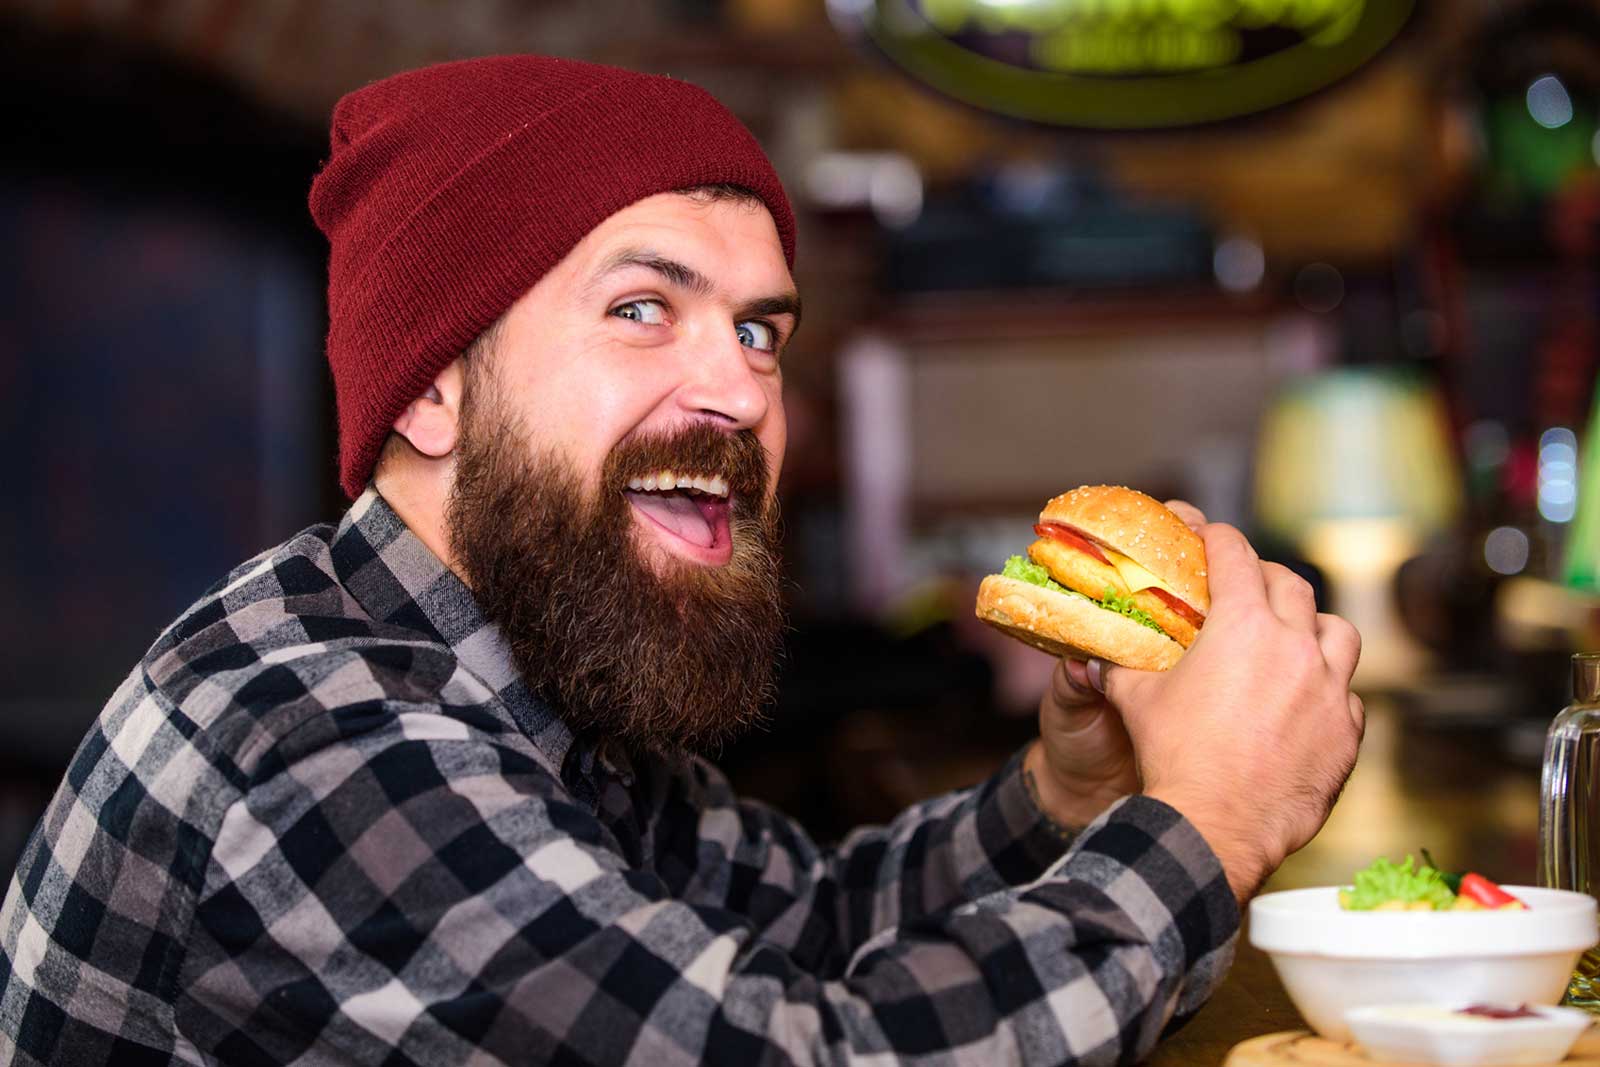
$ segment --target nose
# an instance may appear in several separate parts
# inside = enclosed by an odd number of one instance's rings
[[[765,419],[771,403],[769,389],[764,377],[751,363],[750,353],[729,330],[726,338],[709,339],[686,347],[684,358],[687,365],[679,400],[685,410],[697,416],[710,416],[727,429],[748,429],[756,427]]]

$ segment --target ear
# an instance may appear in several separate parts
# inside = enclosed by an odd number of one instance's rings
[[[458,441],[463,379],[461,360],[457,359],[443,370],[424,394],[411,402],[393,424],[394,431],[407,439],[418,452],[431,458],[441,458],[450,454]]]

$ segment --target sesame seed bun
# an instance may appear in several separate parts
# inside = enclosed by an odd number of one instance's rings
[[[1049,500],[1040,514],[1040,523],[1071,527],[1072,535],[1039,527],[1041,538],[1028,547],[1028,556],[1062,586],[1087,595],[1081,596],[1001,575],[990,575],[979,586],[976,616],[1012,636],[1053,655],[1082,659],[1097,658],[1142,670],[1164,670],[1172,667],[1196,638],[1210,606],[1203,541],[1177,515],[1151,497],[1123,486],[1084,486]],[[1122,571],[1133,574],[1114,554],[1104,563],[1091,553],[1095,544],[1126,557],[1168,585],[1180,604],[1169,603],[1155,590],[1124,582]],[[1162,628],[1160,632],[1096,602],[1121,595]]]
[[[1142,670],[1166,670],[1176,663],[1185,650],[1176,641],[1090,600],[998,575],[989,575],[979,586],[976,616],[1012,636],[1049,654],[1083,660],[1097,658]]]
[[[1046,504],[1040,514],[1040,521],[1060,523],[1077,528],[1092,540],[1123,554],[1168,584],[1183,601],[1202,615],[1208,614],[1210,606],[1203,541],[1176,514],[1146,494],[1123,486],[1084,486],[1055,497]]]

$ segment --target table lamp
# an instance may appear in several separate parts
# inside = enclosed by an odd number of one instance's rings
[[[1401,625],[1394,601],[1394,580],[1399,566],[1416,553],[1428,536],[1448,527],[1461,511],[1461,486],[1443,405],[1437,394],[1416,376],[1390,367],[1352,367],[1325,372],[1293,382],[1276,397],[1264,417],[1259,442],[1255,488],[1257,516],[1266,531],[1299,549],[1326,577],[1332,602],[1328,609],[1350,620],[1363,635],[1363,651],[1355,683],[1373,689],[1412,681],[1425,666],[1424,652]]]

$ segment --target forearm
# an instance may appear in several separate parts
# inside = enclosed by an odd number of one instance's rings
[[[1230,831],[1230,821],[1213,811],[1216,802],[1180,789],[1159,788],[1147,794],[1184,814],[1220,861],[1237,902],[1242,906],[1254,893],[1268,872],[1270,864],[1253,844]],[[1036,742],[1027,749],[1022,766],[1022,776],[1031,798],[1064,841],[1069,841],[1117,799],[1096,788],[1074,791],[1048,769],[1042,742]]]
[[[1132,1062],[1146,1053],[1166,1027],[1186,1020],[1211,996],[1232,962],[1240,915],[1215,857],[1191,824],[1170,807],[1147,798],[1129,798],[1081,833],[1070,852],[1037,882],[957,908],[944,932],[967,947],[994,995],[1002,1000],[1032,986],[1048,1011],[1021,1012],[1001,1025],[1031,1052],[1028,1062]],[[880,933],[858,956],[851,971],[906,951],[907,932],[928,941],[921,927]],[[992,917],[1010,933],[1002,936],[993,927],[963,926],[963,917]],[[1004,965],[990,966],[979,951],[985,947]],[[945,973],[960,973],[959,965],[942,960]],[[1074,1051],[1068,1054],[1052,1043],[1064,1039]]]
[[[1193,1012],[1215,988],[1231,957],[1237,914],[1203,843],[1177,814],[1152,801],[1137,798],[1082,835],[1075,849],[1036,881],[882,931],[832,981],[819,976],[734,913],[670,898],[605,852],[565,837],[527,843],[526,858],[477,891],[472,905],[434,908],[415,898],[349,939],[319,927],[314,915],[280,921],[248,950],[216,940],[242,929],[240,907],[262,915],[281,910],[253,881],[219,885],[201,911],[207,928],[193,943],[185,1019],[203,1047],[227,1047],[266,1033],[279,1051],[312,1038],[342,1062],[377,1064],[395,1058],[462,1060],[485,1054],[510,1062],[564,1058],[592,1062],[651,1063],[682,1056],[705,1062],[848,1062],[869,1058],[939,1057],[959,1048],[984,1062],[1127,1063],[1146,1053],[1169,1023]],[[320,1005],[295,995],[310,972],[336,1016],[324,1023]],[[337,966],[315,965],[337,943]]]
[[[1148,794],[1183,813],[1201,834],[1220,861],[1239,907],[1244,907],[1276,865],[1263,851],[1259,843],[1241,834],[1237,826],[1238,820],[1216,810],[1216,800],[1208,796],[1194,796],[1193,791],[1176,788],[1157,787]]]
[[[1128,794],[1121,790],[1109,790],[1098,783],[1082,788],[1075,788],[1051,772],[1046,761],[1045,747],[1042,741],[1036,741],[1027,748],[1021,767],[1021,774],[1030,798],[1064,841],[1070,841],[1081,829],[1094,821],[1114,802]]]
[[[858,830],[828,856],[828,876],[839,888],[841,907],[839,927],[853,946],[883,929],[913,921],[944,908],[965,903],[1036,880],[1065,854],[1069,841],[1029,797],[1020,753],[981,785],[915,805],[886,826]]]
[[[609,846],[594,813],[564,798],[520,753],[447,718],[412,713],[385,723],[364,713],[360,732],[329,731],[280,759],[294,771],[267,776],[230,807],[212,853],[179,981],[179,1028],[199,1049],[287,1062],[313,1044],[344,1063],[459,1062],[488,1055],[509,1063],[567,1058],[592,1062],[844,1062],[871,1056],[907,1059],[971,1049],[979,1060],[1081,1063],[1128,1061],[1147,1050],[1165,1026],[1199,1007],[1227,966],[1238,916],[1211,851],[1183,818],[1155,800],[1131,798],[1084,831],[1068,853],[1050,836],[1042,864],[1027,847],[1043,821],[1022,787],[1019,758],[981,788],[937,800],[885,832],[877,850],[847,850],[859,871],[887,871],[898,914],[875,914],[876,935],[850,952],[829,920],[839,887],[816,878],[825,864],[790,822],[757,806],[682,808],[726,787],[712,770],[677,780],[683,789],[654,814],[698,833],[666,834],[704,862],[691,869],[658,852],[659,867],[640,867]],[[402,782],[410,795],[404,809],[390,806]]]

